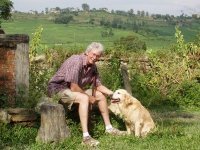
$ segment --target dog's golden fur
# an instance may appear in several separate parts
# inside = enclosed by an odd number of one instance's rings
[[[125,122],[126,127],[127,129],[127,133],[129,134],[133,133],[138,137],[145,137],[148,133],[152,131],[152,130],[155,126],[154,122],[150,114],[146,108],[135,98],[130,95],[126,90],[121,89],[114,91],[111,102],[113,101],[114,102],[115,100],[115,103],[111,103],[109,107],[110,110],[116,115],[120,116]]]

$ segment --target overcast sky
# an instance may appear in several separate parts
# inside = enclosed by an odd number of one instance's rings
[[[72,7],[82,9],[81,5],[86,2],[90,7],[90,9],[95,8],[107,8],[110,10],[123,10],[127,11],[128,10],[133,9],[135,13],[139,10],[142,11],[142,10],[147,11],[151,14],[156,13],[162,14],[179,15],[183,13],[189,15],[193,14],[195,13],[200,14],[200,0],[11,0],[14,4],[14,9],[20,11],[28,12],[30,10],[36,10],[40,12],[45,10],[45,8],[53,8],[58,7],[63,8]]]

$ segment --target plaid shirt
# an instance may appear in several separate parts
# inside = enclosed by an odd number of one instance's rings
[[[81,54],[79,55],[73,55],[64,62],[56,73],[49,82],[48,85],[48,95],[51,96],[64,89],[69,88],[70,88],[70,83],[74,83],[79,85],[80,87],[80,88],[84,89],[88,84],[90,87],[93,82],[93,79],[96,74],[96,84],[97,86],[101,85],[97,68],[95,64],[89,65],[87,65],[86,60],[87,62],[87,57],[85,54]]]

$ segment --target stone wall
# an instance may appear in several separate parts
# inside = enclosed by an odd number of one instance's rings
[[[29,37],[26,35],[20,35],[18,34],[14,35],[0,34],[0,101],[4,101],[5,103],[5,99],[8,106],[14,106],[16,102],[16,98],[19,97],[24,97],[28,96],[29,78]]]

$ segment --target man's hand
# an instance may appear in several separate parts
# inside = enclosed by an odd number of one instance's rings
[[[109,94],[108,96],[111,100],[113,95],[113,94]]]
[[[94,96],[92,96],[88,95],[89,99],[89,102],[92,104],[96,103],[97,101]]]

